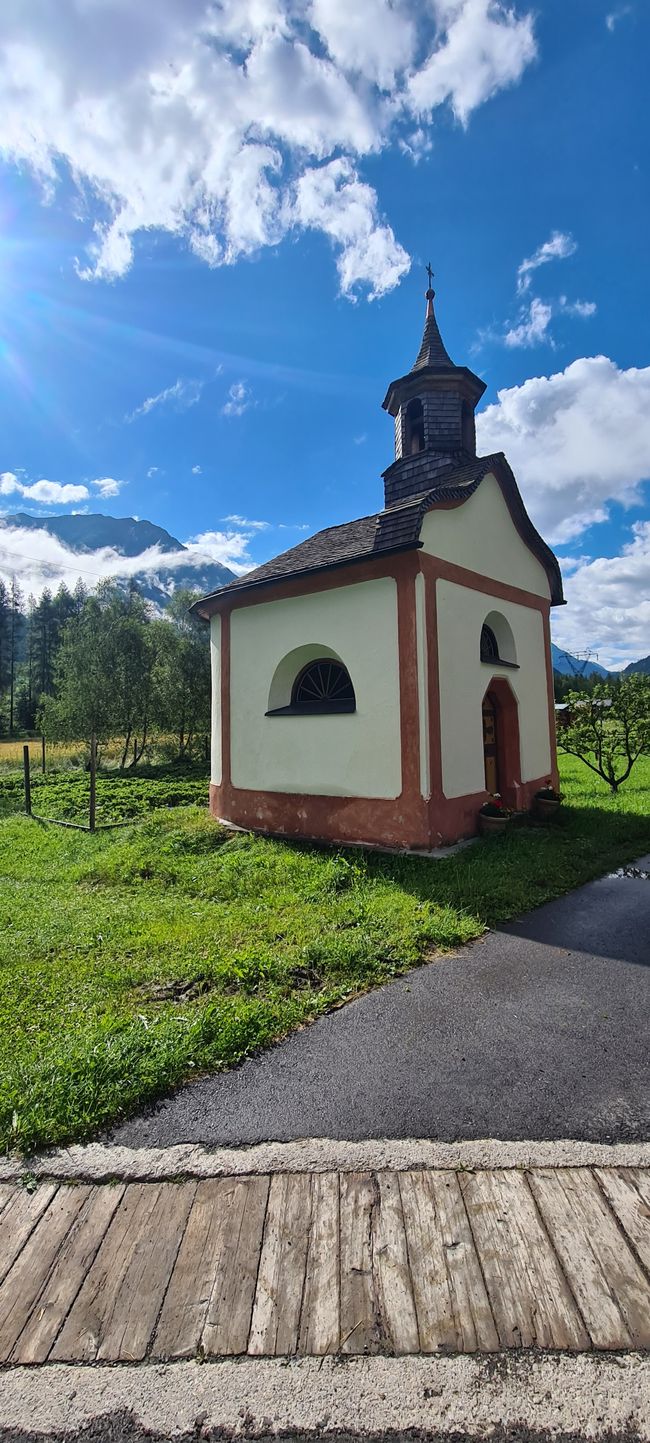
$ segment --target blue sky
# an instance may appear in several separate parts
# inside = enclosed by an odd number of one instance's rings
[[[482,0],[164,0],[139,12],[124,0],[4,0],[0,22],[0,74],[5,110],[0,138],[0,511],[45,514],[84,509],[153,519],[193,548],[242,570],[315,530],[379,508],[382,471],[392,458],[391,423],[380,406],[388,381],[412,365],[422,331],[426,260],[434,264],[438,320],[453,360],[471,365],[488,382],[479,424],[479,448],[506,450],[532,517],[562,558],[569,606],[556,615],[555,640],[572,648],[593,648],[605,664],[618,665],[650,651],[650,354],[647,247],[650,224],[646,61],[650,39],[650,12],[643,0],[543,0],[534,8]],[[19,574],[27,591],[63,575],[73,584],[76,560],[43,533],[2,532],[0,570]],[[97,564],[103,575],[120,568],[108,552]]]

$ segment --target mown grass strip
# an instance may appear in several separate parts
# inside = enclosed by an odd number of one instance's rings
[[[479,843],[443,861],[313,847],[225,832],[211,820],[204,805],[159,811],[141,811],[139,826],[91,835],[46,827],[14,814],[0,824],[0,1145],[23,1150],[87,1138],[199,1072],[228,1067],[348,998],[394,977],[438,953],[457,949],[483,931],[650,849],[649,791],[650,763],[641,764],[616,799],[575,760],[562,761],[566,803],[552,825],[518,827],[504,838]]]

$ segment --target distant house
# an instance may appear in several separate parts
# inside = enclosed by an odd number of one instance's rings
[[[590,698],[575,700],[570,703],[555,703],[556,726],[560,729],[564,726],[571,724],[575,719],[581,708],[599,708],[606,709],[612,706],[612,699],[608,697],[604,698]]]
[[[395,458],[384,474],[384,507],[377,513],[325,530],[199,601],[195,608],[211,622],[213,670],[212,807],[214,815],[245,828],[329,841],[426,848],[475,833],[478,809],[489,792],[500,791],[508,805],[526,808],[540,784],[557,777],[549,611],[564,600],[558,562],[529,519],[505,455],[476,456],[474,412],[486,386],[469,368],[453,364],[443,344],[428,289],[423,339],[413,368],[390,384],[383,404],[395,424]]]

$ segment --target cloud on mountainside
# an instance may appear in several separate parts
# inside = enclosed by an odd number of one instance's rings
[[[0,84],[4,98],[0,154],[33,173],[49,199],[65,171],[77,186],[86,208],[94,200],[94,237],[78,267],[80,276],[114,279],[129,271],[136,234],[154,228],[180,236],[209,266],[228,264],[297,230],[316,228],[328,237],[334,249],[342,294],[353,296],[360,285],[375,297],[389,290],[409,268],[410,259],[382,214],[375,190],[359,176],[360,160],[396,142],[417,156],[427,151],[427,129],[437,108],[448,104],[460,124],[499,90],[517,83],[537,52],[531,13],[518,14],[503,0],[432,0],[429,8],[411,0],[261,0],[164,0],[141,11],[118,0],[81,5],[75,0],[4,1],[0,11]]]
[[[92,552],[78,554],[44,529],[37,530],[0,525],[0,575],[16,575],[25,593],[39,597],[45,588],[55,590],[62,582],[72,589],[79,577],[90,587],[105,578],[125,579],[143,573],[154,577],[158,572],[190,567],[202,568],[216,562],[222,563],[239,575],[247,571],[255,564],[247,551],[253,532],[233,529],[205,532],[189,540],[182,551],[166,552],[154,546],[136,556],[126,557],[108,546]]]

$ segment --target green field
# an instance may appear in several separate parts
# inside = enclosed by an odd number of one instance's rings
[[[641,762],[616,799],[578,760],[562,759],[562,778],[567,801],[549,825],[518,825],[505,837],[481,842],[444,861],[329,850],[225,833],[196,802],[208,789],[200,769],[100,778],[104,819],[142,815],[136,825],[91,835],[41,824],[15,813],[17,777],[0,779],[0,1146],[23,1150],[88,1137],[200,1071],[227,1067],[335,1005],[443,951],[454,949],[494,925],[650,849],[650,761]],[[47,816],[83,814],[87,778],[54,774],[35,790],[34,808]],[[171,798],[181,803],[175,810],[150,810]]]

